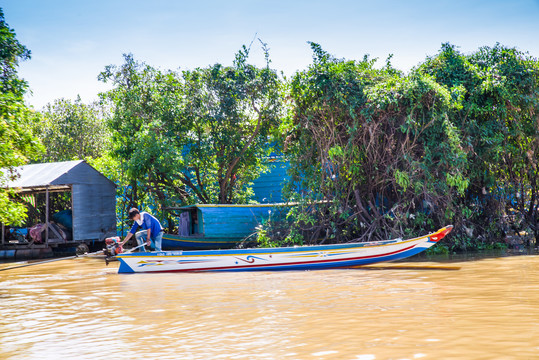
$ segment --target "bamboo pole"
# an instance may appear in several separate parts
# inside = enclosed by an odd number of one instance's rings
[[[96,252],[90,253],[86,253],[81,255],[77,255],[59,258],[53,259],[44,260],[35,262],[28,262],[20,263],[18,263],[23,265],[16,265],[11,267],[0,269],[0,271],[4,271],[9,270],[21,268],[30,266],[37,265],[54,262],[59,261],[81,258],[98,254],[103,252],[103,250],[101,250]]]

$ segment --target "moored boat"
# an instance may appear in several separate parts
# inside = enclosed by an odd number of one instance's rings
[[[168,208],[169,211],[175,211],[178,218],[178,234],[164,234],[162,245],[164,249],[193,250],[224,249],[232,248],[254,233],[256,226],[269,218],[271,214],[279,214],[283,209],[287,209],[294,204],[256,204],[240,205],[218,204],[198,204],[175,208]]]
[[[436,244],[452,230],[453,226],[449,225],[431,234],[412,239],[404,240],[400,239],[372,242],[309,246],[273,248],[234,249],[197,251],[169,251],[120,254],[116,257],[121,261],[118,273],[188,272],[215,271],[247,271],[308,270],[350,267],[403,259],[419,253]]]

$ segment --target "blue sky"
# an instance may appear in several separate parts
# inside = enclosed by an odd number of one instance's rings
[[[27,102],[38,109],[57,98],[74,98],[79,93],[85,102],[95,99],[98,92],[107,88],[97,81],[97,76],[107,64],[121,64],[123,53],[133,53],[135,58],[164,69],[191,68],[219,62],[229,64],[242,44],[249,44],[255,34],[269,45],[273,67],[289,75],[307,66],[311,60],[311,53],[307,41],[319,42],[331,54],[349,59],[361,59],[365,53],[384,60],[390,52],[394,54],[393,64],[403,70],[408,70],[422,61],[428,55],[435,55],[444,41],[460,46],[463,52],[470,52],[484,45],[493,45],[497,42],[527,51],[539,58],[539,0],[486,1],[480,0],[397,1],[393,0],[365,1],[329,0],[325,1],[261,0],[239,1],[106,0],[77,1],[73,0],[3,0],[0,4],[4,11],[7,23],[15,30],[20,41],[32,51],[32,59],[21,64],[20,73],[29,83],[33,94],[27,97]],[[263,56],[257,45],[252,53],[252,62],[263,64]]]

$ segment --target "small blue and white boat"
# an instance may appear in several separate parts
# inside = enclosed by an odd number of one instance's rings
[[[449,225],[431,234],[408,240],[399,239],[373,242],[275,248],[233,249],[219,250],[142,252],[120,254],[116,257],[121,261],[118,273],[194,272],[213,271],[266,271],[289,270],[309,270],[352,267],[382,262],[400,260],[419,253],[431,247],[443,238],[452,230],[453,226]]]

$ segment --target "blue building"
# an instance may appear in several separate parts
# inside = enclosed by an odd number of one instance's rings
[[[287,173],[290,163],[282,157],[275,156],[267,159],[271,166],[269,171],[260,175],[260,177],[253,182],[254,200],[260,203],[283,203],[282,193],[282,189],[285,182],[289,180],[289,176]]]

